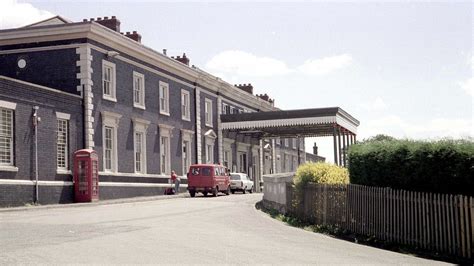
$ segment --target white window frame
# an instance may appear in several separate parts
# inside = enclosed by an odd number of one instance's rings
[[[18,168],[14,166],[15,148],[15,119],[16,103],[9,102],[0,100],[0,112],[3,110],[10,111],[11,115],[11,122],[10,126],[11,130],[11,135],[9,139],[10,143],[10,152],[9,150],[10,155],[9,162],[7,163],[0,163],[0,171],[18,171]]]
[[[147,172],[147,156],[146,147],[147,147],[146,143],[147,137],[147,129],[150,123],[150,121],[145,120],[137,118],[133,118],[132,121],[133,121],[134,129],[134,172],[138,174],[146,174]],[[139,169],[137,169],[137,152],[139,148],[141,152],[140,156]],[[140,147],[137,147],[137,134],[141,134],[142,138],[141,140]]]
[[[189,121],[191,120],[190,111],[190,92],[186,90],[182,89],[181,92],[181,106],[182,120]]]
[[[232,170],[233,168],[233,161],[232,157],[233,155],[232,151],[233,151],[232,147],[235,141],[236,140],[225,138],[223,140],[223,161],[227,161],[225,160],[227,159],[228,165],[228,169]],[[227,153],[228,158],[226,158],[225,159],[225,154]]]
[[[214,154],[215,140],[216,142],[217,136],[213,130],[211,129],[205,133],[205,157],[206,161],[204,162],[208,163],[213,164],[215,159]]]
[[[207,98],[205,98],[205,125],[209,127],[213,127],[213,115],[212,104],[212,100]]]
[[[187,172],[189,167],[192,163],[192,141],[194,133],[194,132],[189,130],[181,129],[182,139],[182,175],[186,175]],[[184,155],[184,148],[186,148],[186,158]]]
[[[113,173],[118,173],[118,161],[117,142],[119,122],[122,116],[118,114],[106,111],[101,111],[102,119],[102,128],[103,142],[102,146],[103,156],[103,160],[102,167],[104,172]],[[112,128],[112,140],[111,165],[111,169],[106,169],[106,154],[105,150],[106,140],[105,142],[106,134],[106,127]]]
[[[114,63],[104,60],[102,60],[102,93],[103,99],[115,102],[117,102],[116,95],[116,66]],[[109,86],[110,93],[106,95],[105,91],[104,84],[106,80],[105,81],[105,76],[106,68],[110,68],[111,69],[111,73],[110,88]]]
[[[214,162],[214,145],[215,144],[206,142],[206,163],[209,164],[213,164]]]
[[[239,151],[237,155],[238,162],[237,163],[238,167],[237,167],[239,172],[243,173],[247,173],[248,167],[248,154],[247,152],[243,152]],[[243,164],[242,159],[244,155],[245,157],[245,165]]]
[[[231,152],[230,150],[224,149],[223,152],[223,160],[222,164],[228,168],[229,169],[231,168],[231,164],[232,164],[230,160],[231,156],[230,154]]]
[[[165,82],[161,81],[159,81],[159,102],[160,114],[170,116],[169,105],[169,84]],[[164,95],[162,92],[162,87],[163,89]],[[162,104],[162,100],[163,98],[163,102]]]
[[[56,149],[57,153],[56,162],[57,172],[64,172],[68,173],[69,169],[69,148],[70,126],[70,114],[56,112],[57,124],[57,130]],[[64,155],[65,165],[63,166],[59,166],[59,153],[60,151],[59,146],[61,145],[59,142],[59,122],[63,120],[66,124],[66,130],[65,143],[63,143],[64,147]]]
[[[144,109],[145,109],[145,76],[139,72],[133,71],[133,106],[137,108]],[[136,99],[136,94],[138,91],[138,99]],[[138,84],[140,85],[137,89],[136,85]],[[137,84],[136,80],[137,81],[139,82]]]
[[[295,138],[293,138],[292,141],[292,147],[293,149],[297,149],[297,143],[295,142],[297,142]]]
[[[170,157],[171,151],[171,143],[172,131],[173,127],[169,126],[170,125],[159,124],[160,134],[160,159],[159,157],[160,163],[160,173],[163,175],[167,175],[171,174],[171,155]],[[162,160],[163,156],[165,156],[165,160],[164,165]],[[164,147],[162,141],[165,140]],[[163,169],[163,165],[164,167],[166,169]]]
[[[227,108],[230,106],[226,103],[222,103],[222,109],[221,114],[228,114],[227,112]]]

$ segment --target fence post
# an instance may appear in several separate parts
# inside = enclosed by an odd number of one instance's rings
[[[422,211],[421,215],[422,225],[420,229],[421,229],[422,243],[422,248],[426,248],[427,247],[427,243],[426,238],[427,238],[426,233],[426,214],[425,197],[425,193],[423,192],[422,191],[420,196],[421,198],[421,205]]]
[[[465,240],[466,232],[464,222],[464,197],[462,196],[460,196],[460,214],[461,232],[461,236],[462,252],[462,256],[465,257],[466,257],[466,245]]]
[[[389,239],[392,243],[394,239],[393,237],[394,229],[393,231],[394,224],[393,217],[394,219],[393,214],[395,211],[395,207],[393,195],[393,191],[390,187],[389,189],[390,199],[389,206],[390,204],[390,210],[388,218],[390,222],[388,230],[389,230]]]
[[[471,247],[469,259],[470,258],[474,256],[474,198],[472,197],[471,196],[469,200],[470,202],[470,208],[471,226]]]
[[[419,192],[415,192],[413,196],[414,196],[413,200],[413,217],[414,229],[413,227],[414,237],[413,242],[416,247],[419,247],[419,207]]]
[[[463,197],[464,201],[465,225],[465,233],[466,245],[465,247],[466,253],[465,257],[470,258],[471,248],[470,234],[471,234],[470,230],[469,221],[469,204],[468,197],[466,196]]]
[[[412,191],[408,191],[408,244],[413,245],[413,238],[414,240],[413,231],[413,212],[412,214],[413,208],[413,193]]]
[[[453,207],[454,209],[453,200],[453,195],[449,195],[448,198],[448,231],[447,229],[448,237],[448,253],[453,254],[454,252],[453,244],[454,240],[454,234],[452,234],[452,232],[454,227],[454,223]]]
[[[454,196],[454,203],[455,227],[455,233],[454,231],[455,237],[455,254],[457,255],[461,255],[461,243],[460,232],[459,213],[459,195],[455,195],[457,196]]]
[[[448,244],[447,235],[447,228],[446,223],[447,225],[446,218],[446,194],[441,194],[441,205],[440,203],[441,210],[442,228],[442,232],[441,236],[442,242],[441,240],[443,252],[446,252],[448,248],[447,249]]]

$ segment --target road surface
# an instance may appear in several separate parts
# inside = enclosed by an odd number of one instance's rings
[[[291,227],[273,219],[254,208],[255,203],[261,199],[262,194],[236,194],[231,196],[162,199],[158,200],[116,204],[95,205],[0,212],[0,265],[23,264],[62,264],[66,263],[105,264],[292,264],[359,264],[363,265],[398,264],[432,264],[442,263],[356,244]]]

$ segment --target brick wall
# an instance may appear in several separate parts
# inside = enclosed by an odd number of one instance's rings
[[[56,172],[56,141],[57,121],[56,112],[66,113],[70,114],[69,127],[69,166],[72,166],[72,155],[74,151],[83,148],[82,129],[82,101],[80,98],[36,87],[5,79],[0,78],[0,96],[2,100],[12,102],[17,104],[14,114],[14,165],[18,168],[18,172],[0,172],[0,179],[34,180],[34,130],[32,118],[33,110],[33,106],[39,106],[38,114],[41,120],[38,126],[38,156],[39,176],[40,180],[56,180],[71,181],[71,175],[58,175]]]
[[[78,68],[76,65],[76,61],[78,60],[78,56],[73,48],[68,49],[18,53],[0,55],[0,74],[9,77],[30,82],[75,94],[79,94],[76,87],[79,85],[76,75],[78,72]],[[22,69],[18,67],[17,63],[19,59],[24,59],[26,62],[26,67]]]
[[[121,115],[118,132],[118,156],[119,166],[118,171],[122,173],[134,173],[134,147],[133,143],[134,139],[132,118],[138,118],[147,120],[151,122],[148,127],[146,140],[147,146],[147,174],[160,174],[159,163],[160,148],[159,137],[159,124],[165,124],[174,127],[170,141],[171,160],[171,169],[175,169],[178,174],[182,174],[181,146],[182,144],[181,129],[195,131],[195,112],[194,89],[187,86],[117,59],[106,58],[116,65],[116,93],[117,103],[102,99],[102,61],[107,56],[95,50],[91,50],[93,58],[92,65],[93,71],[94,115],[95,147],[101,161],[103,156],[101,111],[110,111]],[[145,110],[133,108],[133,70],[145,75]],[[159,114],[159,80],[169,84],[169,94],[170,116]],[[181,89],[187,90],[190,94],[191,121],[181,120]],[[192,146],[193,162],[195,159],[195,144],[193,140]]]

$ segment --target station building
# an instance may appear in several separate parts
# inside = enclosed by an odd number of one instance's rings
[[[175,58],[141,44],[141,35],[135,31],[123,33],[120,29],[121,22],[114,16],[73,22],[59,16],[27,26],[0,31],[0,206],[17,206],[35,201],[35,188],[39,186],[39,204],[73,202],[72,154],[79,149],[94,149],[99,157],[100,199],[160,195],[167,184],[171,170],[175,170],[185,183],[187,168],[194,163],[222,163],[235,172],[245,172],[258,184],[263,174],[295,171],[299,163],[305,162],[304,138],[280,138],[266,139],[250,134],[223,129],[222,115],[279,111],[268,95],[254,95],[252,84],[233,85],[190,64],[190,59],[184,54]]]

